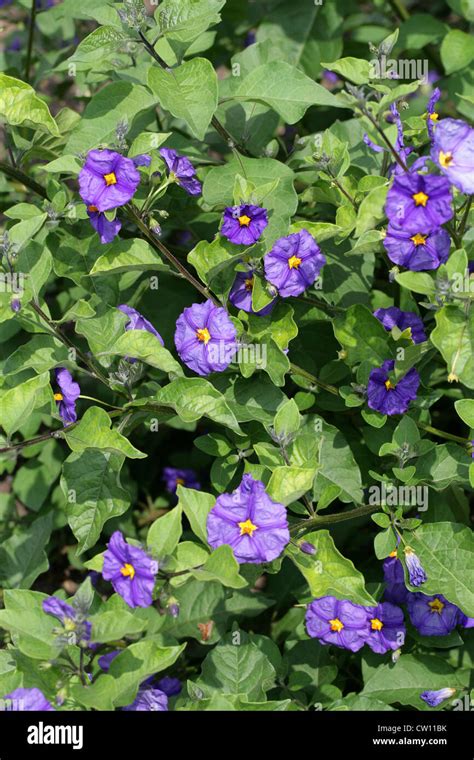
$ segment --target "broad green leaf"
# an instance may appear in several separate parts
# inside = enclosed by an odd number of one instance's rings
[[[90,407],[77,425],[70,429],[66,428],[64,433],[65,439],[73,452],[81,452],[88,448],[99,449],[133,458],[144,458],[148,456],[137,449],[120,433],[111,427],[112,421],[108,414],[102,409],[98,407]]]
[[[164,372],[176,375],[183,375],[183,371],[180,364],[175,360],[170,352],[162,345],[157,337],[145,330],[126,330],[111,347],[107,353],[109,354],[138,359]]]
[[[0,628],[4,628],[11,633],[16,644],[22,653],[34,659],[49,660],[55,657],[57,651],[54,641],[53,629],[57,627],[57,619],[43,612],[42,603],[49,596],[38,592],[17,589],[13,590],[5,590],[3,598],[5,609],[0,610]]]
[[[120,472],[123,462],[123,456],[94,448],[86,448],[76,453],[72,453],[64,463],[61,482],[61,486],[66,497],[68,521],[75,536],[79,543],[78,552],[80,553],[94,546],[99,538],[104,524],[109,519],[120,516],[128,509],[130,502],[129,494],[122,487],[120,481]]]
[[[93,275],[102,275],[107,272],[111,272],[115,274],[131,271],[146,271],[150,270],[169,271],[169,269],[161,260],[146,241],[138,239],[114,241],[114,243],[104,246],[105,252],[95,262],[90,274]]]
[[[151,526],[148,532],[147,539],[147,546],[154,556],[161,558],[173,553],[182,534],[182,507],[179,503],[178,505],[156,519]]]
[[[229,428],[240,435],[242,433],[234,414],[229,407],[224,397],[207,380],[199,378],[177,378],[159,391],[156,396],[157,402],[173,408],[184,422],[193,422],[205,416]]]
[[[29,341],[18,348],[8,357],[3,366],[3,372],[5,376],[15,374],[31,367],[39,374],[45,373],[55,366],[61,365],[68,360],[68,350],[61,342],[51,336],[39,335],[35,335]]]
[[[45,550],[50,538],[53,524],[52,513],[48,513],[38,517],[28,525],[19,525],[11,535],[0,545],[0,584],[5,588],[29,588],[40,574],[48,570],[49,562]]]
[[[313,482],[316,471],[316,467],[292,467],[283,466],[273,469],[270,480],[266,489],[269,496],[278,503],[284,504],[285,506],[297,500],[306,493],[312,489]]]
[[[202,567],[192,572],[193,577],[197,580],[213,581],[217,580],[227,587],[239,589],[248,585],[246,580],[239,575],[239,564],[235,558],[231,547],[227,545],[222,545],[213,551]]]
[[[454,72],[469,66],[474,58],[474,41],[469,34],[458,29],[451,29],[444,38],[440,48],[441,58],[446,74],[450,74]]]
[[[49,386],[49,374],[45,372],[6,391],[0,398],[0,426],[4,429],[9,437],[22,426],[34,409],[47,403],[48,399],[52,400],[52,395]],[[49,392],[45,389],[49,388]]]
[[[419,557],[427,575],[427,580],[421,587],[415,588],[406,583],[412,591],[420,591],[428,595],[443,594],[449,601],[458,606],[468,617],[474,617],[474,539],[470,528],[461,524],[446,522],[423,524],[410,535],[409,543]]]
[[[215,504],[215,497],[210,494],[178,485],[177,490],[179,505],[183,510],[190,523],[193,533],[207,545],[207,531],[206,526],[208,513]]]
[[[225,0],[164,0],[155,13],[155,18],[162,34],[178,57],[182,56],[194,41],[210,27],[220,21],[220,11],[225,4]]]
[[[335,317],[333,324],[335,336],[347,354],[346,361],[350,365],[364,361],[370,361],[376,366],[380,366],[386,359],[390,358],[390,352],[388,346],[388,338],[385,329],[368,308],[362,305],[354,305],[349,308],[344,315]]]
[[[370,62],[366,60],[352,57],[346,57],[332,62],[323,62],[321,65],[325,68],[338,74],[356,85],[368,84],[373,72]]]
[[[308,583],[311,595],[315,598],[330,595],[342,600],[347,599],[357,604],[366,605],[372,605],[376,603],[366,590],[363,575],[355,568],[353,563],[342,555],[335,546],[331,534],[326,530],[321,530],[306,535],[304,540],[314,545],[317,553],[313,556],[305,554],[298,548],[290,544],[287,548],[287,552]]]
[[[87,616],[92,625],[91,640],[95,643],[104,643],[117,641],[121,639],[125,636],[132,636],[141,633],[146,626],[146,621],[136,616],[127,606],[123,599],[115,593],[106,603],[98,614]]]
[[[149,70],[148,84],[153,93],[157,96],[160,105],[178,119],[183,119],[195,137],[203,139],[216,109],[218,100],[217,78],[213,65],[205,58],[195,58],[171,70],[165,70],[155,66]]]
[[[469,388],[474,388],[474,311],[470,308],[467,313],[462,309],[453,305],[447,305],[435,313],[436,327],[431,334],[431,341],[441,353],[447,365],[448,380],[453,381],[459,381]]]
[[[59,129],[46,104],[36,94],[34,89],[29,84],[0,72],[0,118],[13,126],[27,126],[59,137]]]
[[[470,428],[474,428],[474,399],[461,399],[456,401],[455,400],[455,405],[456,411],[459,416]]]

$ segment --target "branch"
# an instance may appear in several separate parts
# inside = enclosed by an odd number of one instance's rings
[[[48,197],[45,188],[31,178],[19,169],[3,161],[0,161],[0,171],[4,173],[6,176],[18,181],[46,200]]]
[[[314,528],[321,528],[325,526],[345,521],[362,517],[380,509],[380,505],[363,505],[357,508],[344,512],[331,515],[323,516],[316,515],[315,517],[299,522],[290,529],[290,533],[299,537],[309,532]]]

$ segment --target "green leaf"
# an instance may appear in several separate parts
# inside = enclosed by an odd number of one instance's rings
[[[260,65],[252,70],[242,81],[232,96],[239,100],[250,100],[262,102],[270,106],[289,124],[294,124],[302,118],[309,107],[313,105],[320,105],[343,108],[347,107],[339,98],[308,77],[301,71],[284,61],[274,61]]]
[[[103,409],[94,406],[87,409],[80,422],[71,429],[66,428],[64,432],[65,439],[73,452],[81,452],[85,449],[90,448],[101,449],[113,453],[117,453],[134,459],[143,458],[147,456],[134,447],[128,440],[115,429],[111,429],[112,421],[108,414]]]
[[[183,371],[180,364],[175,360],[170,352],[162,345],[157,337],[145,330],[126,330],[111,347],[107,354],[116,355],[138,359],[166,373],[172,373],[176,375],[182,375]]]
[[[347,599],[357,604],[366,605],[372,605],[376,603],[366,590],[363,575],[355,568],[353,563],[342,555],[335,546],[331,534],[326,530],[320,530],[306,535],[304,540],[313,544],[316,549],[316,555],[312,556],[305,554],[291,544],[287,548],[287,552],[308,583],[311,595],[316,598],[328,595],[334,596],[339,599]]]
[[[3,541],[0,547],[0,583],[5,588],[29,588],[40,574],[49,569],[49,562],[45,549],[49,541],[53,525],[52,512],[38,517],[28,525],[19,525],[8,539]]]
[[[211,26],[220,22],[220,10],[225,4],[225,0],[164,0],[155,13],[155,18],[162,34],[178,57],[181,58],[193,42]]]
[[[145,240],[135,239],[130,240],[118,240],[111,244],[104,246],[105,252],[95,262],[90,274],[97,275],[109,272],[116,274],[131,271],[145,271],[150,270],[169,271],[169,269],[154,252],[150,245]]]
[[[215,504],[215,497],[210,494],[178,485],[177,490],[177,494],[179,501],[178,505],[183,509],[184,513],[188,519],[193,533],[207,545],[207,530],[206,526],[208,513]]]
[[[146,620],[141,619],[132,613],[120,596],[114,594],[107,601],[99,613],[88,616],[88,620],[92,623],[92,627],[91,640],[95,643],[104,643],[117,641],[126,636],[132,636],[141,633],[146,626]]]
[[[3,372],[5,376],[9,375],[13,375],[29,368],[33,368],[37,374],[45,373],[54,367],[62,364],[69,359],[67,348],[58,340],[51,336],[41,335],[35,335],[29,341],[18,348],[7,358],[3,366]]]
[[[177,118],[185,121],[194,136],[202,140],[217,107],[218,97],[217,77],[213,65],[205,58],[195,58],[169,71],[156,66],[150,69],[148,77],[148,84],[153,93],[157,96],[161,106]]]
[[[120,516],[129,508],[130,497],[120,484],[120,471],[124,460],[123,456],[93,448],[86,448],[76,453],[72,453],[64,463],[61,482],[61,486],[66,497],[68,521],[75,536],[79,543],[78,554],[94,546],[98,540],[104,524],[109,519]]]
[[[300,427],[301,421],[301,417],[299,413],[298,407],[294,399],[289,399],[286,403],[282,405],[275,416],[273,425],[275,434],[280,438],[284,439],[296,433]]]
[[[457,29],[451,29],[444,38],[440,48],[441,58],[446,74],[450,74],[466,67],[471,63],[474,58],[474,41],[471,36],[467,33]]]
[[[196,580],[213,581],[218,581],[227,587],[238,589],[248,585],[246,580],[239,575],[239,564],[235,558],[231,547],[227,545],[222,545],[212,552],[212,553],[201,568],[191,573]]]
[[[446,522],[440,522],[421,525],[409,538],[410,545],[419,557],[427,575],[427,581],[419,588],[413,588],[407,581],[407,586],[413,591],[420,591],[429,595],[442,594],[451,602],[457,605],[468,617],[474,617],[474,538],[470,528],[461,524]]]
[[[346,362],[350,365],[366,360],[372,362],[375,366],[379,366],[390,356],[387,333],[379,321],[368,308],[362,305],[357,304],[350,307],[345,314],[335,318],[333,324],[335,336],[341,345],[347,352]]]
[[[159,558],[165,557],[172,554],[176,547],[182,534],[182,505],[178,504],[177,506],[155,520],[148,531],[147,540],[147,545],[153,555]]]
[[[224,397],[212,385],[209,381],[199,378],[177,378],[159,391],[156,396],[157,402],[173,408],[184,422],[193,422],[205,416],[229,428],[238,434],[242,433],[234,414],[229,407]]]
[[[470,672],[466,669],[455,669],[436,655],[408,654],[402,656],[394,666],[388,663],[378,665],[376,668],[371,668],[365,682],[361,695],[382,701],[389,704],[398,703],[405,705],[410,705],[420,710],[430,709],[420,697],[421,693],[427,690],[436,690],[446,687],[465,689],[468,682]]]
[[[460,399],[455,401],[455,405],[456,411],[459,416],[470,428],[474,428],[474,399]]]
[[[0,118],[4,119],[8,124],[15,126],[27,126],[45,132],[55,136],[59,136],[59,129],[46,104],[36,94],[33,88],[24,82],[0,72]]]
[[[462,309],[452,305],[447,305],[435,313],[436,327],[432,332],[430,337],[432,342],[441,353],[447,365],[448,378],[460,381],[469,388],[474,388],[474,355],[473,351],[474,341],[474,311],[470,308],[467,313]]]
[[[371,74],[371,65],[369,61],[352,57],[346,57],[332,62],[322,62],[321,66],[340,75],[354,84],[359,85],[368,84]]]
[[[286,506],[295,501],[312,489],[313,482],[316,471],[316,467],[293,467],[281,466],[273,469],[271,477],[266,489],[268,494],[273,500]]]
[[[13,387],[5,392],[0,399],[0,424],[9,437],[22,426],[34,409],[45,404],[48,400],[52,400],[52,395],[49,386],[49,373],[44,373]]]
[[[26,655],[34,659],[45,660],[53,659],[57,653],[54,641],[53,629],[57,627],[57,620],[43,611],[42,602],[49,597],[45,594],[24,590],[16,589],[14,590],[5,590],[3,598],[5,609],[0,610],[0,627],[10,632],[13,636],[17,647]]]

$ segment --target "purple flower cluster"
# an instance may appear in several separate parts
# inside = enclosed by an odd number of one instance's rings
[[[403,645],[406,631],[403,612],[400,608],[389,602],[383,602],[375,606],[362,606],[346,600],[340,600],[332,596],[326,596],[314,600],[309,604],[306,614],[306,628],[310,637],[315,638],[323,645],[330,644],[355,652],[359,651],[366,643],[376,653],[383,654],[391,650],[395,650]]]
[[[199,375],[207,375],[213,372],[222,372],[228,367],[238,349],[237,332],[225,309],[214,305],[212,301],[208,301],[185,308],[176,323],[176,330],[174,338],[177,351],[182,361],[191,369]]]
[[[221,234],[234,244],[250,246],[254,244],[261,236],[268,224],[267,209],[251,204],[243,204],[238,206],[228,207],[224,210],[223,221],[221,228]]]
[[[316,242],[307,230],[303,229],[286,237],[282,237],[275,242],[272,249],[264,258],[265,275],[268,281],[276,287],[281,297],[298,296],[314,283],[326,261]]]
[[[258,563],[269,562],[280,556],[290,539],[286,511],[283,505],[275,502],[267,495],[264,484],[245,473],[239,486],[232,494],[224,493],[219,496],[207,519],[207,536],[209,545],[214,549],[222,545],[229,545],[233,550],[235,557],[239,563]]]

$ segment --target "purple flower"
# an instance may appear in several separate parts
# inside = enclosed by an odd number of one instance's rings
[[[441,96],[441,92],[439,88],[435,88],[429,100],[427,108],[427,128],[431,139],[433,139],[435,125],[438,119],[438,114],[435,109],[436,104],[439,100]]]
[[[123,650],[114,650],[103,655],[98,658],[98,665],[104,672],[108,672],[109,669],[112,662]]]
[[[461,616],[460,624],[465,628],[474,628],[474,618],[470,617],[468,617],[461,612],[462,618]]]
[[[125,711],[168,711],[168,697],[164,692],[156,688],[145,687],[139,689],[137,696],[132,704],[122,709]]]
[[[430,233],[419,231],[414,233],[394,224],[390,224],[383,242],[385,248],[391,261],[399,265],[406,267],[412,271],[419,271],[435,269],[448,260],[451,240],[449,235],[442,227]]]
[[[381,367],[373,369],[370,373],[367,389],[368,405],[371,409],[387,415],[402,414],[407,411],[410,401],[416,399],[420,380],[417,370],[412,367],[396,384],[392,384],[388,377],[389,372],[393,370],[395,362],[392,360],[388,360],[383,363]]]
[[[3,697],[0,701],[0,711],[54,711],[54,708],[39,689],[34,688],[18,688]]]
[[[182,685],[180,680],[176,678],[168,676],[166,676],[159,680],[157,684],[157,688],[163,692],[169,697],[177,695],[182,691]]]
[[[312,601],[307,608],[306,615],[306,628],[309,636],[318,639],[321,644],[332,644],[356,653],[366,642],[368,634],[367,629],[367,613],[365,608],[346,600],[339,600],[332,596],[325,596]]]
[[[391,223],[395,223],[414,234],[420,232],[426,233],[434,231],[442,224],[450,220],[453,215],[452,200],[450,186],[448,180],[443,177],[409,172],[395,176],[392,186],[388,193],[385,207],[385,211]]]
[[[10,307],[13,312],[18,313],[21,309],[21,301],[18,299],[12,299],[11,304],[10,302]]]
[[[329,89],[333,88],[340,83],[340,79],[336,73],[327,69],[322,70],[321,83]]]
[[[63,625],[66,633],[74,634],[74,643],[82,644],[90,642],[92,625],[89,621],[83,620],[76,610],[66,602],[56,597],[52,596],[47,599],[43,600],[42,607],[44,612],[57,618]]]
[[[368,621],[368,632],[367,643],[374,652],[383,654],[390,650],[396,650],[404,644],[406,631],[404,623],[404,617],[403,612],[400,608],[388,602],[384,602],[373,607],[367,607]]]
[[[243,477],[240,485],[231,494],[225,493],[219,496],[207,519],[207,534],[208,542],[213,549],[225,544],[232,546],[235,557],[239,563],[255,563],[270,562],[281,554],[290,539],[286,511],[283,505],[275,502],[266,494],[264,484],[247,473]]]
[[[158,569],[158,563],[151,558],[147,553],[140,548],[128,544],[120,531],[115,531],[110,538],[104,557],[102,574],[104,579],[111,581],[113,588],[125,601],[131,607],[147,607],[151,605],[155,579]]]
[[[427,596],[421,593],[416,592],[409,594],[407,604],[408,611],[411,622],[421,635],[426,636],[445,636],[452,632],[456,626],[461,622],[461,612],[457,606],[447,601],[442,595],[432,596]]]
[[[407,546],[404,550],[405,560],[409,577],[409,581],[411,585],[418,587],[427,581],[427,576],[421,562],[412,548]]]
[[[463,192],[470,195],[474,193],[474,129],[462,120],[448,118],[440,121],[434,132],[433,143],[431,153],[432,160],[439,166],[450,182]]]
[[[182,468],[164,467],[162,479],[164,481],[166,490],[171,494],[175,494],[179,484],[189,488],[200,490],[201,485],[197,478],[196,472],[190,468]]]
[[[221,372],[225,370],[231,362],[238,349],[236,329],[224,308],[215,306],[209,299],[208,301],[185,308],[176,323],[176,330],[174,338],[177,351],[182,361],[191,369],[199,375],[207,375],[214,371]]]
[[[168,167],[170,178],[184,189],[189,195],[199,195],[202,190],[202,185],[196,177],[196,171],[192,163],[187,157],[179,155],[175,150],[167,148],[162,148],[159,152]]]
[[[136,167],[142,166],[146,166],[146,167],[150,166],[151,162],[151,156],[147,154],[139,154],[139,155],[132,157],[131,158],[131,159]]]
[[[420,698],[424,701],[431,707],[436,707],[444,701],[452,697],[456,692],[456,688],[447,687],[437,690],[429,690],[424,692],[420,694]]]
[[[130,318],[125,327],[125,331],[134,330],[144,330],[152,334],[160,341],[161,345],[165,345],[161,336],[151,323],[136,310],[125,304],[123,304],[116,307]]]
[[[276,241],[272,249],[264,258],[265,275],[268,281],[277,287],[281,297],[298,296],[314,283],[326,261],[326,260],[315,240],[308,231],[303,229],[299,232],[291,234]]]
[[[94,206],[98,212],[103,212],[126,204],[133,196],[140,181],[140,175],[131,159],[124,157],[118,153],[108,150],[92,150],[88,153],[86,161],[79,175],[79,185],[81,198],[87,206]]]
[[[224,210],[223,223],[221,229],[221,234],[227,238],[231,243],[250,246],[254,244],[259,238],[268,224],[267,209],[254,205],[243,204],[238,206],[228,207]]]
[[[394,556],[391,555],[384,560],[383,565],[384,579],[386,584],[386,588],[384,594],[384,600],[396,604],[401,604],[406,602],[409,592],[405,586],[403,565],[397,557],[395,552]]]
[[[93,205],[89,205],[87,208],[87,212],[92,226],[99,235],[100,241],[103,245],[112,242],[119,233],[122,226],[120,221],[117,218],[112,221],[108,220],[105,214],[98,211],[97,206]]]
[[[247,272],[237,272],[236,277],[229,294],[229,299],[236,308],[241,309],[246,312],[254,314],[258,316],[265,316],[271,312],[275,305],[276,299],[256,313],[252,306],[252,292],[254,284],[254,274],[252,269]]]
[[[415,344],[426,341],[427,337],[424,331],[424,325],[422,320],[416,313],[403,311],[396,307],[391,307],[387,308],[380,308],[375,311],[374,315],[381,323],[388,332],[395,326],[399,328],[402,332],[409,329],[411,338]]]
[[[300,545],[299,547],[302,552],[311,555],[315,555],[317,551],[313,544],[309,543],[310,542],[303,541]]]
[[[77,421],[76,405],[76,401],[80,394],[81,390],[79,384],[72,380],[72,376],[68,370],[64,368],[57,368],[55,372],[55,378],[60,390],[54,394],[54,399],[57,403],[59,414],[64,423],[64,427]]]

